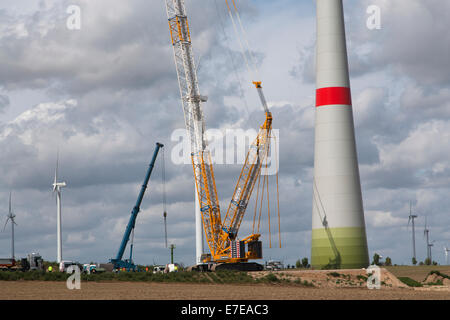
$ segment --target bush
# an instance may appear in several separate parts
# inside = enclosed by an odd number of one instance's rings
[[[375,253],[373,257],[373,260],[372,265],[380,265],[380,255],[376,253]]]
[[[390,257],[386,257],[385,261],[385,265],[388,266],[392,266],[392,261]]]
[[[265,276],[266,277],[261,278],[262,281],[267,282],[280,282],[280,280],[277,276],[272,273],[270,273]]]
[[[442,286],[443,284],[443,283],[442,279],[439,279],[435,282],[430,282],[426,284],[429,285],[437,285]]]
[[[326,274],[333,277],[339,277],[342,275],[337,272],[331,272]]]
[[[309,268],[310,267],[309,262],[307,257],[305,257],[301,260],[303,261],[301,262],[303,267],[305,268]]]
[[[361,275],[357,275],[356,278],[361,281],[367,281],[368,279],[368,277]]]
[[[261,279],[255,280],[248,272],[222,270],[215,272],[190,272],[184,271],[164,274],[160,273],[154,274],[150,272],[120,272],[116,273],[108,272],[92,274],[81,274],[81,280],[90,282],[113,281],[142,282],[167,282],[206,283],[217,283],[221,284],[230,283],[243,283],[278,282],[282,281],[274,274],[269,274]],[[70,275],[66,273],[54,272],[42,272],[38,271],[24,272],[17,272],[5,271],[0,273],[0,281],[15,281],[19,280],[34,281],[66,281]]]
[[[411,287],[421,287],[424,286],[420,283],[408,277],[398,277],[399,280],[405,284]]]
[[[433,271],[430,271],[429,275],[434,274],[435,274],[444,278],[450,279],[450,276],[447,275],[442,273],[441,272],[436,270],[431,270]]]

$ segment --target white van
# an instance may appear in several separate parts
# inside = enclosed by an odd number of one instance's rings
[[[60,262],[59,267],[59,271],[62,272],[66,272],[69,266],[75,265],[79,266],[78,265],[76,262],[65,260],[64,260]]]

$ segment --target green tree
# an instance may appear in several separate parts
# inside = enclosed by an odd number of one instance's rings
[[[301,262],[300,259],[296,261],[295,267],[297,268],[301,268],[302,264],[301,266]]]
[[[424,264],[429,266],[429,264],[430,266],[432,262],[430,258],[426,258],[424,262]]]
[[[307,257],[304,257],[302,260],[302,265],[304,268],[308,268],[309,267],[309,263],[307,262],[309,262]]]
[[[416,258],[413,257],[412,260],[412,264],[415,265],[417,264],[417,262]]]
[[[392,266],[392,261],[390,257],[386,257],[385,262],[385,266]]]
[[[376,253],[375,253],[373,257],[373,260],[372,265],[380,265],[380,255]]]

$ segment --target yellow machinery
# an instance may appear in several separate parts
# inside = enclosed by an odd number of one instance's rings
[[[262,266],[256,263],[249,263],[248,259],[262,259],[262,246],[259,240],[260,234],[254,233],[239,241],[237,235],[254,187],[260,176],[262,166],[268,155],[272,125],[272,116],[268,109],[262,90],[261,82],[254,82],[265,111],[266,119],[260,130],[247,155],[225,217],[222,222],[210,151],[205,140],[205,123],[203,115],[202,104],[207,100],[205,96],[200,95],[187,16],[185,11],[184,0],[166,0],[166,6],[170,32],[179,84],[186,129],[189,135],[191,150],[191,156],[195,182],[206,240],[211,253],[203,256],[204,265],[197,268],[207,268],[211,270],[224,269],[261,270]],[[244,251],[247,245],[248,250]]]

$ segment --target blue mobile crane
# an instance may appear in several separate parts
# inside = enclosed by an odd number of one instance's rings
[[[164,147],[164,145],[160,143],[156,143],[156,147],[151,161],[148,169],[146,175],[144,182],[142,186],[135,205],[133,209],[121,243],[119,250],[115,259],[111,259],[110,261],[114,266],[114,270],[121,270],[125,268],[128,271],[138,271],[137,266],[133,263],[132,259],[133,247],[133,240],[130,246],[130,258],[128,259],[122,260],[124,252],[128,243],[131,234],[133,233],[133,239],[134,237],[134,230],[137,216],[140,210],[140,206],[150,178],[157,156],[160,149]]]

